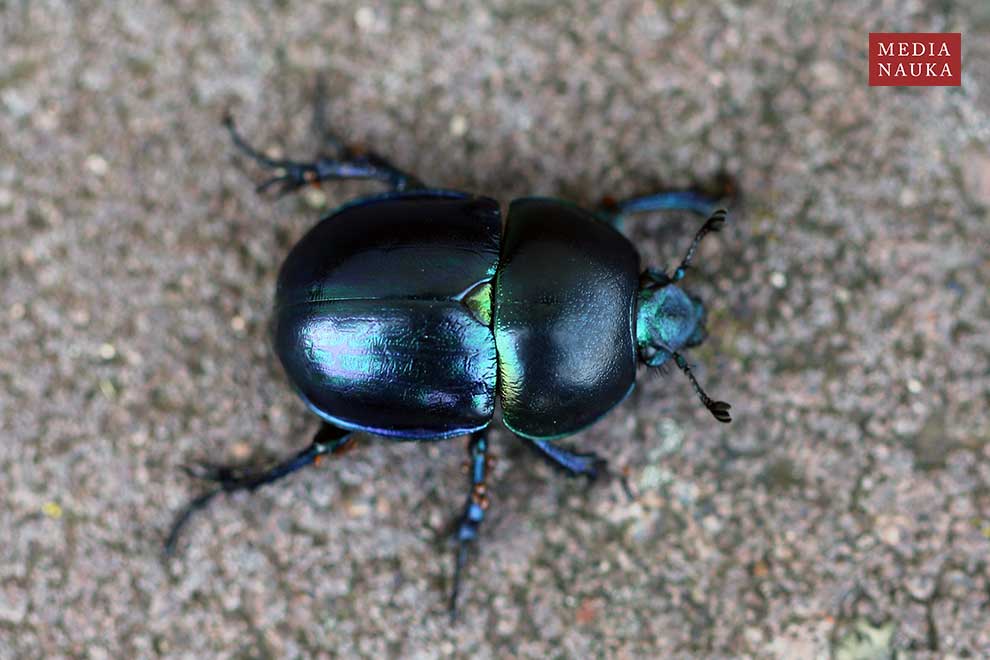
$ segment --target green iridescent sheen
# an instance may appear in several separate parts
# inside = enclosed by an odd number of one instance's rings
[[[336,427],[407,439],[437,439],[479,430],[489,423],[496,403],[497,359],[491,320],[491,284],[499,259],[500,216],[497,202],[456,193],[422,191],[385,197],[348,207],[317,224],[293,249],[281,269],[276,297],[275,348],[295,388],[317,414]]]
[[[463,302],[478,321],[487,327],[490,327],[492,323],[492,287],[490,281],[487,281],[474,288],[465,295]]]
[[[667,361],[673,353],[684,347],[699,345],[705,339],[705,310],[700,300],[689,295],[672,283],[658,288],[654,287],[642,288],[639,293],[637,310],[636,339],[640,354],[649,366],[658,366]]]
[[[510,205],[494,289],[493,326],[499,361],[498,390],[503,413],[502,422],[516,434],[534,440],[548,440],[573,434],[594,423],[628,395],[635,381],[637,360],[633,323],[640,269],[639,258],[632,244],[621,234],[579,207],[544,198],[523,198]]]

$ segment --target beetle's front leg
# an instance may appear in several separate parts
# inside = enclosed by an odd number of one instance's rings
[[[470,479],[470,490],[456,534],[458,548],[456,557],[452,591],[449,608],[451,621],[456,620],[458,599],[461,574],[466,563],[470,543],[476,540],[479,529],[489,504],[489,500],[486,480],[489,471],[493,466],[495,457],[488,455],[488,443],[485,431],[480,431],[472,434],[468,447],[469,457],[467,467]]]
[[[618,200],[608,196],[603,199],[596,213],[597,217],[620,230],[627,215],[660,211],[688,211],[707,218],[718,206],[720,202],[733,199],[738,193],[736,182],[728,175],[722,172],[711,183],[688,189],[668,190],[648,195]]]
[[[620,229],[627,215],[660,211],[690,211],[702,216],[708,216],[717,204],[717,200],[705,194],[692,190],[671,190],[650,195],[630,198],[618,201],[608,197],[602,200],[597,216]]]

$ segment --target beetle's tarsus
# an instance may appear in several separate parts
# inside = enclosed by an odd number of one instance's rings
[[[312,123],[314,132],[320,135],[322,142],[330,147],[335,155],[340,155],[346,151],[346,147],[343,141],[330,127],[326,115],[327,97],[325,76],[318,75],[315,82],[313,96],[313,114]]]
[[[196,479],[219,483],[236,479],[236,471],[234,467],[205,461],[192,465],[187,465],[181,466],[181,470],[189,476]]]
[[[626,465],[618,475],[621,487],[627,498],[631,502],[636,501],[636,496],[632,488],[629,478],[629,469]]]
[[[256,185],[255,190],[256,194],[262,194],[274,185],[288,181],[288,177],[284,176],[277,176],[268,179]]]
[[[484,430],[472,434],[468,445],[470,489],[456,534],[458,549],[456,556],[452,591],[450,601],[450,610],[451,622],[456,621],[457,605],[461,575],[468,557],[469,544],[476,540],[480,526],[484,519],[489,503],[486,481],[489,469],[492,463],[488,454],[488,444]]]
[[[235,467],[204,462],[194,467],[184,465],[183,470],[187,474],[197,479],[217,484],[221,492],[230,492],[238,490],[254,490],[265,482],[264,479],[271,471],[253,473]]]
[[[263,194],[273,186],[281,184],[275,196],[281,197],[300,188],[308,183],[318,181],[319,177],[315,165],[307,164],[285,159],[273,159],[254,147],[238,132],[232,116],[228,114],[224,116],[223,124],[227,129],[235,146],[242,152],[265,169],[274,170],[280,170],[284,172],[262,182],[255,187],[256,193]]]
[[[163,558],[167,559],[173,556],[181,532],[186,525],[193,514],[198,511],[206,507],[211,500],[223,491],[219,488],[205,493],[190,501],[177,515],[174,520],[163,546]]]
[[[236,127],[233,117],[229,113],[224,116],[223,124],[227,130],[236,148],[263,167],[267,169],[272,169],[287,168],[293,164],[292,161],[271,158],[252,146],[239,132]]]
[[[459,592],[461,575],[468,558],[469,546],[464,540],[459,541],[458,551],[455,559],[455,563],[452,592],[450,599],[449,608],[450,624],[456,623],[458,614],[457,603]]]
[[[259,184],[255,188],[256,194],[264,194],[268,189],[277,184],[281,184],[274,196],[281,197],[298,189],[305,185],[305,179],[301,176],[294,176],[290,174],[273,177]]]
[[[228,131],[236,148],[264,168],[270,170],[284,170],[281,174],[264,181],[256,187],[256,192],[263,193],[272,186],[281,184],[276,196],[281,196],[297,190],[307,184],[313,184],[325,181],[363,179],[377,180],[387,184],[396,190],[426,188],[422,181],[392,165],[389,161],[377,155],[343,147],[340,159],[321,157],[311,162],[302,162],[286,159],[273,159],[254,147],[238,132],[232,116],[226,114],[222,123]]]
[[[215,488],[194,498],[178,513],[166,538],[163,549],[166,557],[172,556],[181,531],[194,513],[206,507],[217,495],[242,490],[252,492],[262,486],[280,479],[300,469],[314,464],[322,455],[335,453],[337,450],[349,448],[350,432],[324,423],[309,446],[292,457],[262,472],[248,472],[232,467],[205,462],[195,466],[182,466],[183,471],[192,477],[218,484]]]
[[[592,460],[592,465],[590,470],[585,475],[588,481],[589,486],[596,482],[601,475],[608,473],[608,460],[594,453],[590,453],[588,454],[582,454]]]

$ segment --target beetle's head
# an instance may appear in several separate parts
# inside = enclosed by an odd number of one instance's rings
[[[687,376],[704,406],[719,422],[731,422],[730,404],[710,398],[699,384],[681,350],[701,344],[706,338],[704,305],[701,300],[685,292],[676,285],[684,278],[701,240],[709,233],[719,231],[725,220],[726,210],[719,209],[714,211],[696,235],[680,265],[669,275],[662,270],[648,269],[641,274],[636,313],[636,342],[640,361],[651,367],[660,367],[670,359]]]
[[[679,350],[696,346],[702,343],[707,335],[705,327],[706,314],[704,306],[700,299],[687,293],[672,283],[663,284],[651,281],[644,284],[639,290],[636,328],[638,349],[641,361],[650,366],[660,366]]]
[[[711,399],[704,391],[694,376],[690,366],[680,351],[701,344],[708,335],[705,328],[706,314],[705,307],[700,299],[687,293],[674,284],[673,280],[660,271],[646,271],[641,278],[636,315],[636,338],[640,361],[651,367],[659,367],[671,359],[687,376],[703,404],[719,422],[731,422],[728,403]]]

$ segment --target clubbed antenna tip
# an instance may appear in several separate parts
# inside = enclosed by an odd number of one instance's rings
[[[731,406],[727,402],[714,400],[710,398],[700,385],[692,372],[690,367],[684,358],[680,354],[674,353],[673,356],[677,365],[685,374],[689,379],[703,404],[715,418],[717,420],[723,423],[727,423],[731,422],[731,417],[729,413]]]

